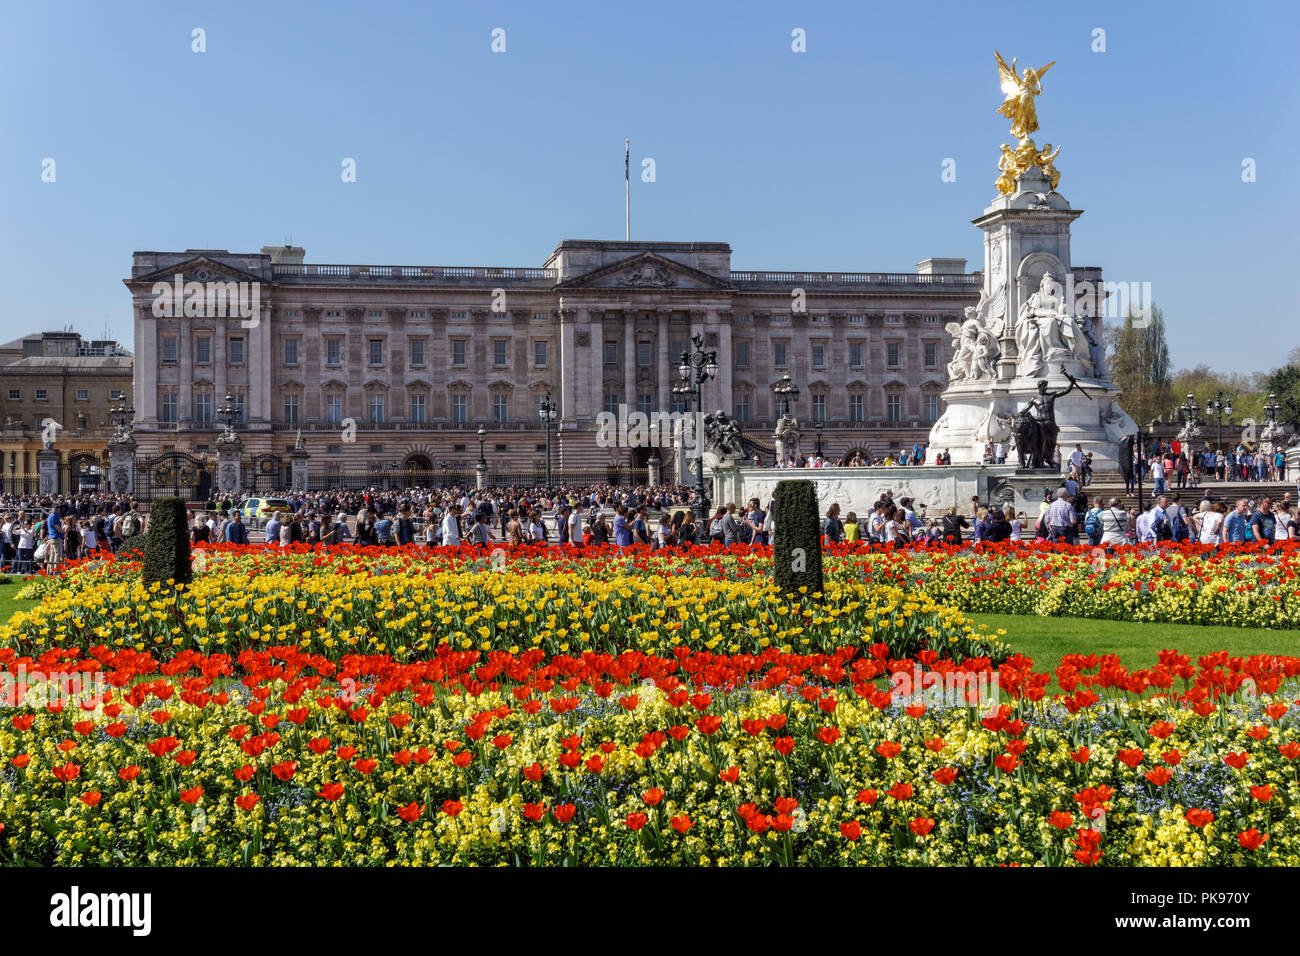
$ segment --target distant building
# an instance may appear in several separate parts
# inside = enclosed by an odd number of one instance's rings
[[[981,275],[966,273],[964,259],[926,259],[915,273],[734,272],[727,242],[564,241],[536,268],[310,265],[299,247],[265,247],[259,254],[208,250],[135,253],[127,287],[132,294],[135,329],[135,436],[143,456],[173,450],[212,455],[222,424],[218,410],[230,395],[247,459],[268,455],[284,464],[300,429],[312,458],[313,485],[327,483],[324,476],[397,467],[407,471],[471,470],[480,453],[475,431],[487,429],[485,453],[495,476],[542,472],[546,446],[537,406],[548,393],[560,411],[552,446],[554,466],[565,471],[644,467],[652,448],[600,447],[596,421],[600,412],[681,410],[672,392],[682,352],[696,332],[719,354],[719,375],[702,387],[705,411],[721,408],[741,421],[746,434],[770,446],[778,409],[771,389],[787,372],[802,394],[792,410],[804,427],[804,449],[814,449],[812,422],[821,420],[825,455],[874,454],[924,441],[941,408],[953,346],[945,328],[979,299]],[[660,458],[671,460],[671,441],[660,440]]]
[[[42,448],[46,422],[51,419],[62,428],[52,430],[55,451],[60,455],[60,491],[97,487],[106,463],[107,438],[112,434],[107,412],[112,405],[131,401],[133,361],[130,351],[112,340],[87,340],[74,331],[37,333],[0,345],[0,467],[0,487],[12,491],[36,491],[36,453]]]

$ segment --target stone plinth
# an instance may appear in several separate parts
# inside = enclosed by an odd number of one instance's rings
[[[38,476],[38,493],[42,495],[53,495],[59,492],[58,482],[59,460],[59,453],[48,447],[36,452]]]
[[[135,456],[137,445],[134,439],[128,437],[122,440],[110,440],[109,445],[109,491],[116,494],[134,494]]]
[[[243,443],[237,436],[224,436],[216,442],[218,457],[216,491],[222,495],[238,495],[241,491],[241,463]]]

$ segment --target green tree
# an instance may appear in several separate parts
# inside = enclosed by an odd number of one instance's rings
[[[1136,308],[1131,309],[1122,326],[1107,329],[1108,360],[1114,383],[1122,389],[1121,405],[1142,427],[1157,417],[1168,416],[1175,405],[1180,404],[1173,389],[1173,373],[1162,311],[1153,304],[1149,320],[1143,320]]]
[[[807,480],[784,480],[777,483],[774,493],[774,512],[773,569],[775,584],[793,600],[804,601],[823,591],[823,580],[820,519],[814,482]]]
[[[143,563],[143,580],[146,585],[156,581],[164,583],[170,580],[178,584],[188,584],[192,579],[188,526],[185,501],[177,497],[154,500],[150,510]]]
[[[1270,373],[1265,379],[1262,388],[1264,395],[1271,393],[1275,394],[1278,403],[1283,407],[1277,414],[1278,420],[1289,425],[1300,427],[1300,361],[1292,361],[1291,363]],[[1300,355],[1293,351],[1291,359],[1300,359]]]

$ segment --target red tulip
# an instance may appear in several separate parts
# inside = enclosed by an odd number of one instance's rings
[[[900,744],[890,741],[885,741],[875,747],[876,752],[887,759],[891,759],[897,756],[901,752],[902,748]]]
[[[423,806],[416,802],[412,802],[407,805],[400,807],[397,811],[399,818],[405,822],[413,822],[418,819],[423,810]]]
[[[318,755],[322,755],[331,748],[331,740],[327,737],[321,738],[315,738],[309,741],[308,746],[311,751]]]
[[[1149,728],[1149,733],[1154,737],[1158,739],[1165,739],[1171,735],[1177,726],[1167,721],[1159,721],[1152,724]]]
[[[545,802],[539,802],[537,803],[524,803],[522,810],[523,816],[531,822],[540,822],[548,811]]]
[[[909,822],[909,828],[916,836],[924,836],[929,834],[935,825],[935,821],[931,818],[915,818]]]
[[[1081,746],[1070,754],[1072,758],[1076,763],[1082,764],[1088,762],[1091,754],[1090,749],[1086,746]]]
[[[1261,834],[1258,829],[1252,828],[1247,830],[1240,832],[1238,836],[1238,842],[1244,848],[1251,851],[1257,851],[1269,838],[1269,834]]]
[[[577,807],[571,803],[557,805],[552,809],[552,813],[557,822],[562,823],[566,823],[573,817]]]
[[[624,696],[619,698],[620,705],[627,711],[632,711],[636,709],[639,703],[639,696],[635,695]]]
[[[936,781],[942,785],[947,786],[953,783],[958,773],[957,769],[953,767],[943,767],[932,772],[932,776]]]
[[[336,802],[343,794],[345,789],[343,783],[333,782],[324,785],[318,795],[330,802]]]
[[[1053,826],[1062,830],[1069,828],[1073,822],[1073,815],[1065,811],[1053,811],[1048,818],[1048,822]]]
[[[140,772],[141,767],[130,765],[119,769],[118,774],[121,779],[126,782],[130,782],[136,779]]]
[[[863,789],[858,792],[856,796],[857,802],[870,806],[874,804],[878,798],[878,792],[874,789]]]
[[[60,781],[66,784],[77,777],[80,773],[81,769],[79,765],[70,762],[61,766],[57,766],[52,769],[53,775]]]
[[[468,766],[473,761],[473,755],[469,750],[454,754],[452,761],[455,766],[462,769]]]
[[[678,832],[683,835],[694,825],[688,814],[681,814],[670,819],[670,826]]]
[[[542,779],[545,769],[538,761],[528,766],[522,768],[522,773],[525,778],[534,783],[538,782]]]
[[[736,766],[732,766],[719,772],[719,778],[725,782],[734,783],[738,780],[740,769]]]
[[[1248,752],[1240,752],[1238,753],[1229,753],[1223,757],[1224,762],[1231,767],[1238,770],[1242,770],[1250,758]]]
[[[790,736],[784,736],[775,739],[772,744],[773,748],[783,756],[789,756],[793,749],[795,744],[794,738]]]
[[[898,801],[907,801],[913,794],[913,788],[911,784],[901,782],[897,782],[885,793],[889,796]]]
[[[995,766],[1004,773],[1011,773],[1017,768],[1020,762],[1018,758],[1011,754],[1004,753],[997,756],[993,761]]]
[[[798,799],[790,797],[774,798],[773,805],[778,814],[791,814],[798,806]]]
[[[296,771],[297,763],[293,761],[284,761],[271,767],[272,772],[280,781],[287,781],[293,777]]]
[[[183,791],[180,794],[182,801],[191,804],[196,803],[204,792],[204,790],[200,785]]]
[[[1168,783],[1172,776],[1171,772],[1164,766],[1159,766],[1145,773],[1144,777],[1155,786],[1163,786]]]
[[[1194,808],[1187,811],[1185,817],[1188,823],[1197,828],[1202,828],[1206,826],[1215,819],[1215,815],[1209,811]]]
[[[1118,751],[1117,758],[1131,769],[1136,767],[1143,761],[1145,756],[1144,751],[1138,748],[1129,748]]]
[[[861,825],[857,820],[840,823],[840,830],[842,837],[849,841],[857,841],[861,835]]]
[[[664,791],[658,788],[653,788],[643,793],[642,798],[647,805],[654,806],[660,803],[664,796]]]
[[[30,763],[30,755],[26,753],[22,753],[10,758],[10,763],[18,769],[23,769]]]
[[[260,796],[255,793],[249,793],[236,798],[235,801],[236,806],[245,811],[251,811],[254,806],[259,802]]]
[[[1251,786],[1250,791],[1252,797],[1261,802],[1268,802],[1273,796],[1275,791],[1271,785],[1261,785],[1259,786]]]
[[[1278,749],[1280,754],[1287,759],[1291,760],[1295,760],[1300,757],[1300,742],[1293,741],[1283,745],[1279,745]]]
[[[443,801],[442,808],[444,813],[454,818],[462,812],[463,806],[462,801],[450,799]]]
[[[629,828],[634,831],[639,831],[644,827],[648,819],[646,814],[641,812],[632,812],[627,815],[626,819],[626,823]]]
[[[1180,765],[1182,758],[1181,752],[1177,750],[1163,752],[1162,758],[1165,762],[1171,765]]]
[[[89,807],[93,807],[99,804],[102,794],[98,791],[90,791],[77,798],[82,802]]]
[[[369,775],[378,766],[378,761],[372,758],[364,758],[356,761],[353,765],[354,769],[365,775]]]
[[[493,745],[498,749],[504,750],[511,745],[513,737],[509,734],[498,734],[493,739]]]
[[[838,727],[831,726],[819,728],[815,731],[815,736],[824,744],[828,746],[834,745],[841,736],[841,732]]]
[[[255,770],[251,765],[243,765],[234,772],[235,779],[245,783],[253,777]]]

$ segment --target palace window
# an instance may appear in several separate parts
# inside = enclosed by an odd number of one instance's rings
[[[925,420],[931,423],[936,422],[939,417],[939,394],[928,394],[925,398]]]
[[[89,390],[87,389],[80,388],[76,390],[76,401],[89,401]]]
[[[860,394],[853,394],[849,396],[849,417],[851,422],[857,423],[861,423],[865,420],[864,417],[863,396]]]
[[[735,409],[734,407],[735,418],[742,423],[747,423],[750,419],[750,409],[749,396],[745,395],[739,395],[735,397]]]
[[[409,318],[415,320],[421,320],[426,317],[426,313],[421,310],[409,312]]]
[[[505,423],[509,421],[509,396],[505,394],[495,394],[493,397],[493,420],[497,423]]]
[[[337,455],[341,454],[341,445],[337,444],[327,445],[327,454],[332,455]]]
[[[814,344],[812,347],[812,368],[824,368],[825,364],[825,346],[821,344]]]
[[[900,422],[902,417],[901,408],[901,395],[897,394],[888,394],[886,401],[887,421],[894,423]]]
[[[617,357],[618,353],[618,341],[606,340],[604,343],[604,364],[609,365],[617,365],[618,361]]]
[[[381,394],[373,394],[368,397],[369,423],[380,423],[384,422],[384,396]]]
[[[162,361],[165,363],[173,363],[177,362],[178,348],[177,343],[179,342],[175,336],[163,336],[162,341]]]
[[[812,397],[812,417],[815,422],[822,422],[826,421],[826,396],[823,394],[814,394]]]
[[[410,397],[410,421],[416,423],[422,424],[426,422],[426,396],[422,394],[412,394]]]
[[[895,325],[902,324],[902,316],[898,314],[891,314],[886,316],[886,324]]]
[[[748,367],[750,363],[749,352],[749,343],[745,341],[735,343],[735,363],[737,367],[742,368]]]
[[[296,395],[284,395],[284,422],[293,424],[299,422],[299,397]]]
[[[644,414],[649,415],[654,409],[654,400],[652,395],[648,393],[640,393],[637,399],[637,409]]]
[[[162,396],[161,417],[161,421],[167,423],[174,423],[178,421],[178,406],[176,394],[165,394]]]
[[[213,395],[206,393],[203,393],[194,395],[194,403],[193,414],[194,420],[198,423],[208,423],[212,421],[213,409]]]
[[[384,343],[382,339],[370,339],[368,343],[369,351],[369,364],[372,366],[382,366],[383,362],[383,347]]]
[[[614,393],[605,393],[603,400],[603,410],[607,413],[617,415],[619,410],[620,398],[618,394]]]
[[[341,364],[341,348],[342,340],[337,338],[330,338],[326,340],[327,354],[326,364],[332,366],[337,366]]]
[[[466,359],[466,341],[462,339],[452,340],[452,364],[455,366],[464,366],[467,364]]]
[[[8,394],[8,399],[11,401],[21,401],[21,389],[9,389]]]
[[[886,365],[891,368],[900,366],[900,354],[901,352],[900,343],[891,342],[886,344]]]
[[[44,401],[48,399],[48,393],[46,388],[36,388],[35,391],[34,397],[36,401]]]
[[[539,321],[547,321],[549,318],[549,313],[546,312],[534,313],[534,320]]]
[[[206,336],[196,337],[196,355],[195,360],[197,364],[211,364],[211,338]]]
[[[787,348],[786,343],[773,343],[773,363],[774,367],[781,368],[787,366]]]
[[[284,342],[284,360],[286,366],[294,366],[298,364],[298,339],[286,339]]]
[[[637,342],[637,363],[639,367],[648,368],[652,366],[652,344],[648,342]]]
[[[865,324],[865,315],[850,315],[848,319],[849,323],[858,325]]]
[[[849,366],[852,368],[861,368],[863,364],[863,343],[859,342],[854,342],[849,344]]]
[[[123,391],[119,389],[110,390],[110,400],[123,400]]]
[[[240,392],[235,392],[232,396],[232,407],[234,411],[234,421],[237,423],[246,423],[245,396]]]
[[[326,396],[326,419],[328,423],[335,424],[340,424],[343,418],[342,411],[342,395],[338,394],[331,394]]]
[[[367,313],[367,319],[383,319],[383,312],[376,310],[372,310]]]
[[[493,342],[493,364],[497,367],[503,367],[507,365],[507,354],[508,342],[503,340],[497,340]]]
[[[932,368],[938,365],[938,343],[928,342],[924,344],[924,363],[927,368]]]
[[[454,423],[465,423],[467,420],[467,396],[462,394],[452,396],[452,419]]]
[[[229,364],[234,365],[240,365],[244,363],[244,339],[241,337],[234,337],[229,340]]]
[[[424,341],[420,339],[415,339],[410,341],[410,361],[412,366],[423,366],[425,363],[424,346]]]

